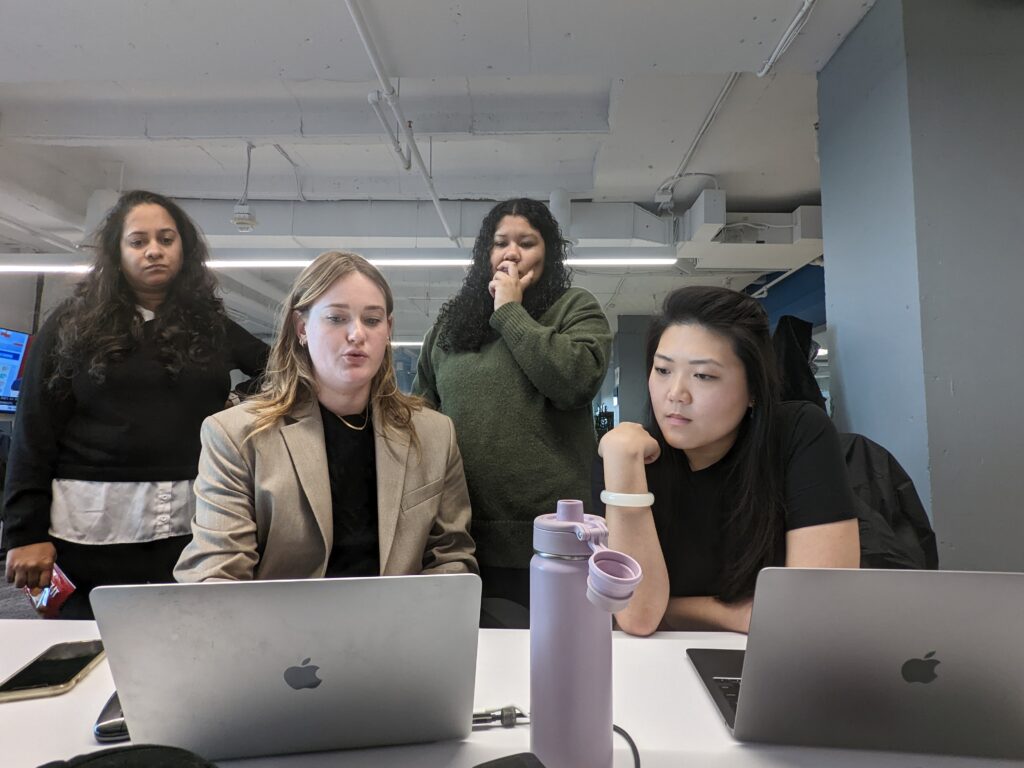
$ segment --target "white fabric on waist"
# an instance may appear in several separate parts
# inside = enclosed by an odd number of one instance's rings
[[[109,482],[66,479],[54,479],[52,485],[50,534],[59,539],[88,545],[138,543],[189,534],[195,510],[195,499],[191,480],[131,482]]]
[[[195,503],[191,480],[170,481],[114,482],[55,479],[52,483],[52,493],[50,534],[63,540],[84,544],[116,544],[152,541],[190,533]],[[153,321],[156,312],[136,304],[136,310],[144,323]]]

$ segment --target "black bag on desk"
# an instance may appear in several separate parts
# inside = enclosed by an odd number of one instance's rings
[[[544,764],[532,753],[520,753],[504,757],[484,763],[479,764],[474,768],[545,768]]]
[[[217,768],[214,764],[189,751],[174,747],[154,745],[132,745],[123,747],[107,749],[77,756],[67,761],[57,761],[46,763],[38,768]]]

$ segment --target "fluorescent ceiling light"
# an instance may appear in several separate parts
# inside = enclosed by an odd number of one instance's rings
[[[423,343],[422,341],[392,341],[390,346],[397,347],[422,347]]]
[[[384,258],[377,258],[373,259],[369,259],[370,263],[378,267],[469,267],[472,263],[472,259],[458,259],[454,258],[448,259],[426,259]]]
[[[250,268],[261,268],[265,269],[282,268],[302,269],[312,263],[312,259],[214,259],[207,262],[208,267],[215,269]],[[367,260],[372,264],[380,268],[393,267],[467,267],[471,265],[471,259],[423,259],[380,258]]]
[[[568,266],[621,267],[626,266],[672,266],[676,264],[676,258],[572,258],[565,260]],[[446,258],[374,258],[367,261],[380,268],[395,267],[469,267],[472,263],[472,259]],[[313,260],[291,259],[269,259],[227,260],[219,259],[207,261],[208,266],[215,269],[248,268],[304,268]]]
[[[311,263],[313,259],[242,259],[234,260],[212,259],[207,261],[207,267],[214,269],[251,268],[286,268],[303,269]]]
[[[636,258],[571,258],[566,260],[567,266],[589,266],[612,267],[635,266],[672,266],[676,264],[677,258],[650,258],[638,257]]]
[[[20,273],[24,274],[45,273],[77,273],[79,274],[89,272],[92,266],[84,264],[50,265],[14,264],[4,264],[0,266],[0,273]]]
[[[819,348],[815,356],[819,358],[822,357],[827,357],[829,352],[828,348]]]
[[[253,268],[260,269],[302,269],[312,263],[312,259],[212,259],[207,261],[207,266],[213,269],[223,270]],[[677,260],[673,258],[571,258],[566,260],[567,266],[609,267],[652,266],[674,266]],[[369,259],[370,263],[380,268],[397,267],[470,267],[472,259],[444,258],[378,258]],[[17,274],[52,273],[65,273],[84,274],[92,268],[90,264],[0,264],[0,273]]]

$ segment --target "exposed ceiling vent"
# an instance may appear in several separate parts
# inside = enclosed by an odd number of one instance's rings
[[[679,218],[676,251],[678,258],[693,259],[697,269],[756,269],[766,271],[790,270],[806,265],[823,254],[823,248],[820,206],[801,206],[790,214],[726,212],[726,192],[722,190],[704,190],[690,209]]]

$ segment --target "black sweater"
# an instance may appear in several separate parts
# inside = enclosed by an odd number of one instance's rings
[[[269,351],[266,345],[226,317],[224,349],[204,366],[187,366],[173,380],[161,365],[153,338],[155,321],[144,323],[141,343],[121,361],[108,366],[104,383],[98,384],[83,371],[73,376],[68,393],[56,394],[46,383],[52,373],[60,312],[55,312],[45,323],[29,349],[16,418],[5,487],[3,544],[7,549],[48,540],[53,478],[116,482],[192,480],[196,475],[200,450],[200,427],[205,417],[223,408],[230,390],[230,371],[237,368],[250,375],[261,374]]]

